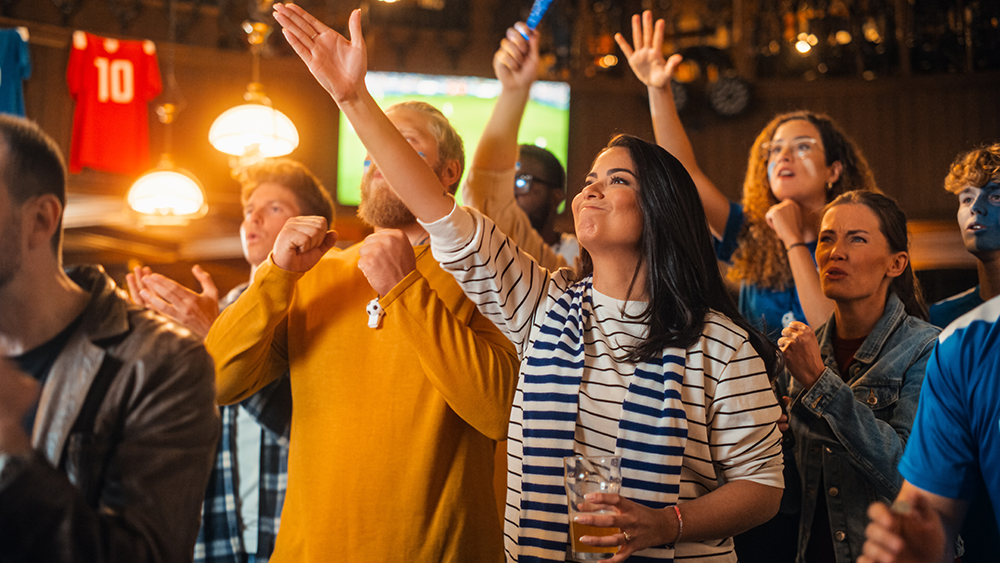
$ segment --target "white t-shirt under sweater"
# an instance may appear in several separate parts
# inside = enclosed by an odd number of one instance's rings
[[[684,448],[678,504],[706,495],[728,481],[745,480],[776,487],[783,486],[780,436],[775,424],[780,412],[761,361],[747,339],[746,333],[722,315],[712,313],[706,319],[702,338],[688,348],[684,359],[682,396],[688,433]],[[573,282],[570,270],[548,272],[518,248],[478,211],[457,207],[448,216],[426,227],[431,236],[432,250],[444,269],[452,272],[470,299],[508,336],[518,350],[522,375],[518,382],[508,435],[508,496],[505,523],[505,545],[508,561],[517,561],[522,477],[524,372],[531,369],[528,355],[553,301],[564,295]],[[621,404],[636,366],[618,362],[622,346],[645,334],[646,327],[622,314],[625,303],[590,290],[591,315],[584,315],[584,362],[573,450],[585,454],[615,453],[619,421],[626,417]],[[720,562],[736,562],[732,539],[677,544],[675,559]],[[626,306],[632,314],[646,304],[632,302]]]
[[[609,297],[595,290],[592,295],[596,317],[585,340],[585,352],[590,369],[584,371],[580,392],[574,451],[585,456],[615,455],[617,431],[622,405],[630,379],[634,375],[635,364],[614,361],[614,357],[621,357],[625,352],[626,347],[633,344],[646,333],[646,325],[621,314],[624,305],[627,315],[634,316],[642,312],[645,306],[644,302],[627,302]]]
[[[260,469],[262,434],[262,427],[244,407],[236,404],[236,422],[234,430],[236,437],[236,455],[237,467],[234,473],[237,483],[239,499],[239,512],[244,553],[256,555],[258,544]]]
[[[580,258],[580,247],[578,239],[574,235],[567,233],[561,233],[559,241],[552,246],[552,250],[563,258],[566,262],[568,266],[575,269]]]

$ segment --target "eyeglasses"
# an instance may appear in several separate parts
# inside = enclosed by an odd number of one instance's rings
[[[530,174],[519,174],[515,176],[514,188],[515,194],[523,195],[529,193],[535,183],[546,185],[552,187],[556,185],[551,182],[534,176]]]
[[[801,160],[806,159],[820,143],[815,138],[801,137],[792,140],[791,142],[781,141],[774,141],[763,143],[762,148],[769,161],[774,159],[781,155],[788,147]]]

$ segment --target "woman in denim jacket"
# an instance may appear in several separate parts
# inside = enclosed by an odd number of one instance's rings
[[[786,372],[777,383],[779,393],[788,397],[788,422],[795,439],[795,456],[802,482],[803,496],[797,554],[798,563],[853,562],[862,554],[867,505],[876,500],[891,502],[903,482],[896,466],[904,450],[916,410],[926,363],[939,330],[926,322],[926,310],[909,262],[906,217],[891,199],[877,193],[854,191],[841,195],[827,206],[822,221],[816,253],[823,293],[835,302],[834,314],[816,332],[798,321],[783,330],[779,344],[786,356]]]

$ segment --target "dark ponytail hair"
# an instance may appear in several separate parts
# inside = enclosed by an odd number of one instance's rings
[[[885,236],[891,252],[909,252],[909,246],[906,216],[893,199],[880,193],[865,191],[849,191],[840,195],[824,208],[823,215],[836,206],[846,204],[864,205],[874,213],[878,220],[881,233]],[[889,290],[897,295],[904,305],[907,314],[927,321],[928,312],[919,283],[915,276],[909,260],[903,272],[890,283]]]
[[[702,336],[706,315],[713,310],[727,317],[747,333],[749,341],[762,359],[772,380],[783,366],[783,359],[776,347],[742,317],[724,284],[711,243],[711,238],[703,207],[692,179],[682,164],[663,148],[633,136],[617,134],[602,152],[615,148],[622,148],[629,152],[638,185],[638,198],[643,218],[640,255],[629,290],[630,295],[645,263],[646,267],[645,284],[649,297],[648,307],[637,318],[649,324],[649,332],[620,360],[636,363],[659,357],[666,347],[687,348]],[[592,260],[585,249],[581,249],[581,278],[593,272]]]

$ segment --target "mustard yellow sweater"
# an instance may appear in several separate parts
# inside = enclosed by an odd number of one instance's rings
[[[217,391],[220,404],[234,403],[249,396],[290,368],[293,399],[289,483],[273,562],[486,562],[503,560],[502,533],[492,489],[494,440],[504,439],[519,367],[512,345],[467,299],[450,274],[442,271],[425,246],[416,247],[417,269],[379,300],[386,313],[378,330],[367,327],[366,304],[377,295],[358,268],[358,245],[343,251],[334,249],[304,276],[279,269],[270,259],[257,271],[254,282],[215,322],[205,344],[217,363]]]

